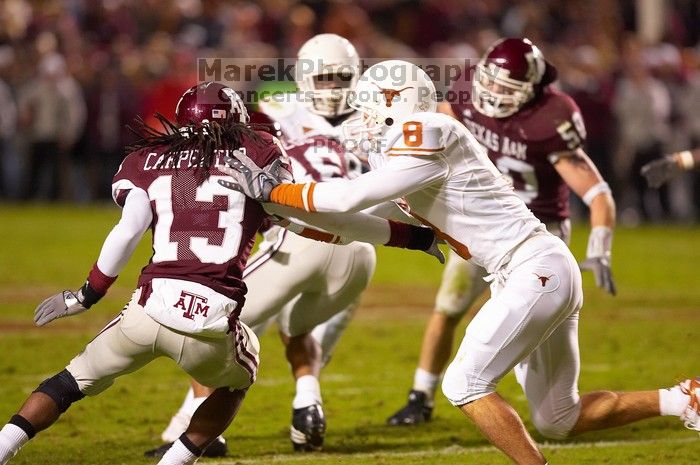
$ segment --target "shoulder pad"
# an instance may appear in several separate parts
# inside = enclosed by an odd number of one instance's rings
[[[569,148],[574,149],[585,140],[585,128],[578,107],[572,98],[564,93],[553,89],[546,89],[537,102],[532,106],[523,110],[512,117],[521,127],[522,132],[527,140],[534,142],[543,141],[555,138],[562,138],[566,141],[573,139],[569,134],[571,130],[575,132],[579,141],[577,145]],[[566,150],[569,144],[567,143],[561,150]]]
[[[387,134],[387,153],[391,156],[405,155],[416,156],[424,156],[444,152],[449,134],[449,127],[442,119],[442,115],[431,113],[416,113],[400,123]]]

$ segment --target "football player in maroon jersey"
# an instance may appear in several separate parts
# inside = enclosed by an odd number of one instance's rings
[[[649,186],[657,189],[670,180],[675,178],[683,172],[700,169],[700,149],[696,149],[692,151],[687,150],[670,154],[648,163],[641,168],[641,173],[646,179]]]
[[[608,186],[584,151],[585,129],[577,106],[569,96],[549,86],[556,80],[556,69],[529,40],[510,38],[495,42],[475,67],[466,71],[454,84],[446,102],[440,103],[439,110],[460,120],[486,148],[490,158],[503,174],[511,179],[516,192],[548,229],[568,243],[570,234],[569,211],[569,193],[572,189],[590,208],[591,231],[588,242],[587,257],[581,264],[581,268],[593,271],[597,285],[614,295],[615,287],[610,268],[612,238],[615,219],[615,204]],[[452,351],[454,333],[459,322],[487,287],[484,270],[450,253],[436,301],[435,308],[426,327],[418,365],[406,405],[386,420],[391,425],[411,425],[430,420],[434,403],[434,395]]]
[[[112,385],[117,377],[135,371],[160,356],[169,357],[201,384],[216,388],[195,412],[187,429],[160,460],[159,464],[194,464],[204,450],[231,422],[257,373],[259,344],[256,336],[239,318],[247,289],[241,277],[257,231],[270,213],[287,217],[282,223],[302,234],[310,231],[301,224],[306,218],[265,207],[225,185],[229,179],[221,169],[230,155],[243,152],[259,167],[266,167],[275,176],[291,180],[283,150],[272,136],[249,126],[245,107],[232,89],[215,83],[202,83],[186,91],[176,109],[177,126],[160,116],[164,132],[139,123],[140,139],[123,161],[113,181],[113,199],[122,209],[121,219],[105,240],[99,256],[84,285],[76,291],[66,290],[46,299],[36,309],[34,319],[38,326],[86,311],[103,297],[130,257],[145,231],[151,227],[153,255],[142,271],[131,301],[62,371],[42,382],[0,432],[0,464],[5,465],[31,437],[53,424],[70,405],[88,395],[97,395]],[[311,231],[313,237],[337,243],[351,239],[421,249],[435,247],[436,239],[431,230],[392,222],[368,215],[360,215],[354,227],[343,226],[354,220],[346,215],[316,222],[321,228],[349,235],[339,237],[324,231]]]

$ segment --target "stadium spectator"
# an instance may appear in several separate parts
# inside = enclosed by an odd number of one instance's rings
[[[30,146],[26,163],[28,174],[28,179],[24,186],[25,190],[23,197],[28,198],[34,197],[56,199],[59,195],[59,184],[64,198],[68,198],[64,189],[68,187],[67,156],[68,141],[63,134],[63,125],[68,119],[68,108],[70,104],[66,96],[59,88],[59,81],[65,72],[65,61],[58,54],[44,57],[39,67],[39,76],[24,86],[20,91],[19,99],[20,119],[22,125],[28,132]]]
[[[4,71],[9,64],[13,59],[13,53],[11,48],[6,45],[0,48],[0,71],[3,71],[0,75],[0,198],[4,196],[15,197],[18,188],[18,184],[16,180],[17,172],[14,155],[13,142],[17,126],[17,109],[12,91],[10,87],[3,79]]]
[[[619,134],[619,147],[616,163],[618,178],[625,186],[632,186],[634,190],[626,190],[622,198],[622,205],[628,209],[622,212],[624,221],[626,213],[629,221],[637,221],[636,214],[645,219],[661,219],[670,212],[667,191],[651,191],[637,174],[643,165],[661,155],[670,135],[671,98],[668,90],[664,84],[652,76],[643,56],[643,51],[640,45],[633,40],[629,40],[626,46],[625,61],[622,76],[618,82],[613,103],[613,110],[617,118]]]
[[[138,109],[137,104],[139,99],[132,85],[117,70],[108,67],[102,71],[97,79],[87,91],[88,115],[86,132],[88,139],[87,161],[91,179],[90,194],[91,198],[107,199],[111,198],[110,186],[112,176],[116,171],[123,157],[123,148],[131,139],[125,125],[133,121]]]
[[[68,63],[69,74],[75,77],[85,95],[98,88],[103,72],[101,63],[119,74],[146,106],[136,110],[164,109],[195,78],[196,57],[289,57],[306,39],[319,32],[334,32],[351,38],[363,56],[401,58],[423,55],[432,58],[449,58],[451,46],[470,47],[482,55],[486,45],[503,35],[524,35],[541,44],[544,52],[554,60],[563,77],[578,74],[572,84],[580,94],[585,122],[591,129],[590,152],[605,174],[615,146],[622,145],[633,152],[625,158],[631,164],[634,153],[653,151],[652,143],[630,139],[627,129],[639,124],[638,118],[623,122],[626,112],[613,112],[611,89],[622,94],[616,101],[625,101],[632,71],[627,65],[621,70],[618,64],[628,52],[620,37],[638,33],[636,2],[567,0],[508,0],[464,2],[447,1],[407,2],[396,0],[346,2],[281,0],[218,2],[198,0],[134,0],[79,2],[34,2],[16,0],[2,4],[0,19],[0,44],[6,44],[14,52],[16,63],[5,80],[15,95],[40,72],[39,65],[48,53],[61,53]],[[683,49],[687,64],[698,60],[698,33],[693,26],[700,12],[695,2],[665,2],[664,31],[659,37],[666,45],[638,44],[639,54],[648,58],[664,47],[676,56]],[[685,93],[692,90],[692,80],[670,81],[672,97],[667,113],[679,122],[680,137],[697,137],[682,120],[690,120]],[[630,167],[622,168],[623,175],[613,189],[625,195],[634,210],[642,208],[636,200],[644,185]],[[80,134],[72,144],[72,160],[89,162],[90,134],[78,144]],[[35,169],[32,152],[36,152],[35,138],[32,134],[22,153],[30,172]],[[642,213],[651,218],[663,217],[654,193]],[[666,145],[668,140],[655,134],[661,152],[675,150],[680,143]],[[63,179],[50,164],[44,168],[58,179]],[[621,127],[620,135],[608,135],[612,125]],[[51,186],[45,186],[37,192],[46,196]],[[35,48],[36,41],[43,43],[41,50]]]

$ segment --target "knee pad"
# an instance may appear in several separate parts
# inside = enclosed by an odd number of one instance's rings
[[[56,403],[61,413],[65,412],[69,408],[72,403],[82,399],[85,395],[80,390],[77,382],[73,376],[69,371],[65,369],[56,375],[43,381],[34,392],[41,392],[52,398]]]
[[[454,360],[448,367],[444,374],[441,387],[443,393],[451,404],[458,407],[486,396],[495,391],[496,383],[470,376],[468,376]]]
[[[532,421],[538,432],[548,439],[558,440],[562,440],[568,437],[578,418],[578,414],[562,416],[558,418],[550,418],[533,412],[532,417]]]

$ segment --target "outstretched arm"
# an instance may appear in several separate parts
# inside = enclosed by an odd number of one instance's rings
[[[444,258],[437,247],[437,239],[433,231],[427,228],[384,219],[365,213],[311,213],[290,207],[273,204],[264,204],[266,211],[282,218],[278,223],[293,232],[312,239],[339,244],[346,244],[353,241],[424,251],[435,256],[442,263]]]
[[[131,256],[143,234],[150,224],[152,219],[152,214],[149,201],[146,193],[139,189],[133,189],[128,194],[124,204],[120,221],[112,230],[104,241],[99,257],[89,274],[87,279],[81,288],[76,291],[66,290],[47,299],[37,307],[34,318],[36,325],[42,326],[55,319],[80,313],[88,309],[103,297]]]
[[[391,157],[386,164],[351,180],[336,180],[328,182],[296,184],[281,184],[272,189],[269,200],[275,203],[305,210],[311,212],[357,212],[378,204],[410,194],[444,178],[447,174],[448,168],[446,163],[439,154],[420,157],[408,156]]]
[[[579,148],[566,156],[560,156],[554,165],[556,170],[567,184],[590,208],[590,214],[591,232],[589,238],[587,252],[587,259],[581,263],[581,268],[590,270],[594,272],[597,286],[614,295],[616,291],[610,268],[612,240],[616,212],[615,203],[610,188],[604,180],[593,163],[583,150]]]
[[[654,188],[658,188],[670,180],[676,177],[685,171],[697,170],[700,169],[700,149],[696,149],[692,151],[683,151],[670,154],[646,164],[641,169],[641,173],[646,179],[649,186]]]

